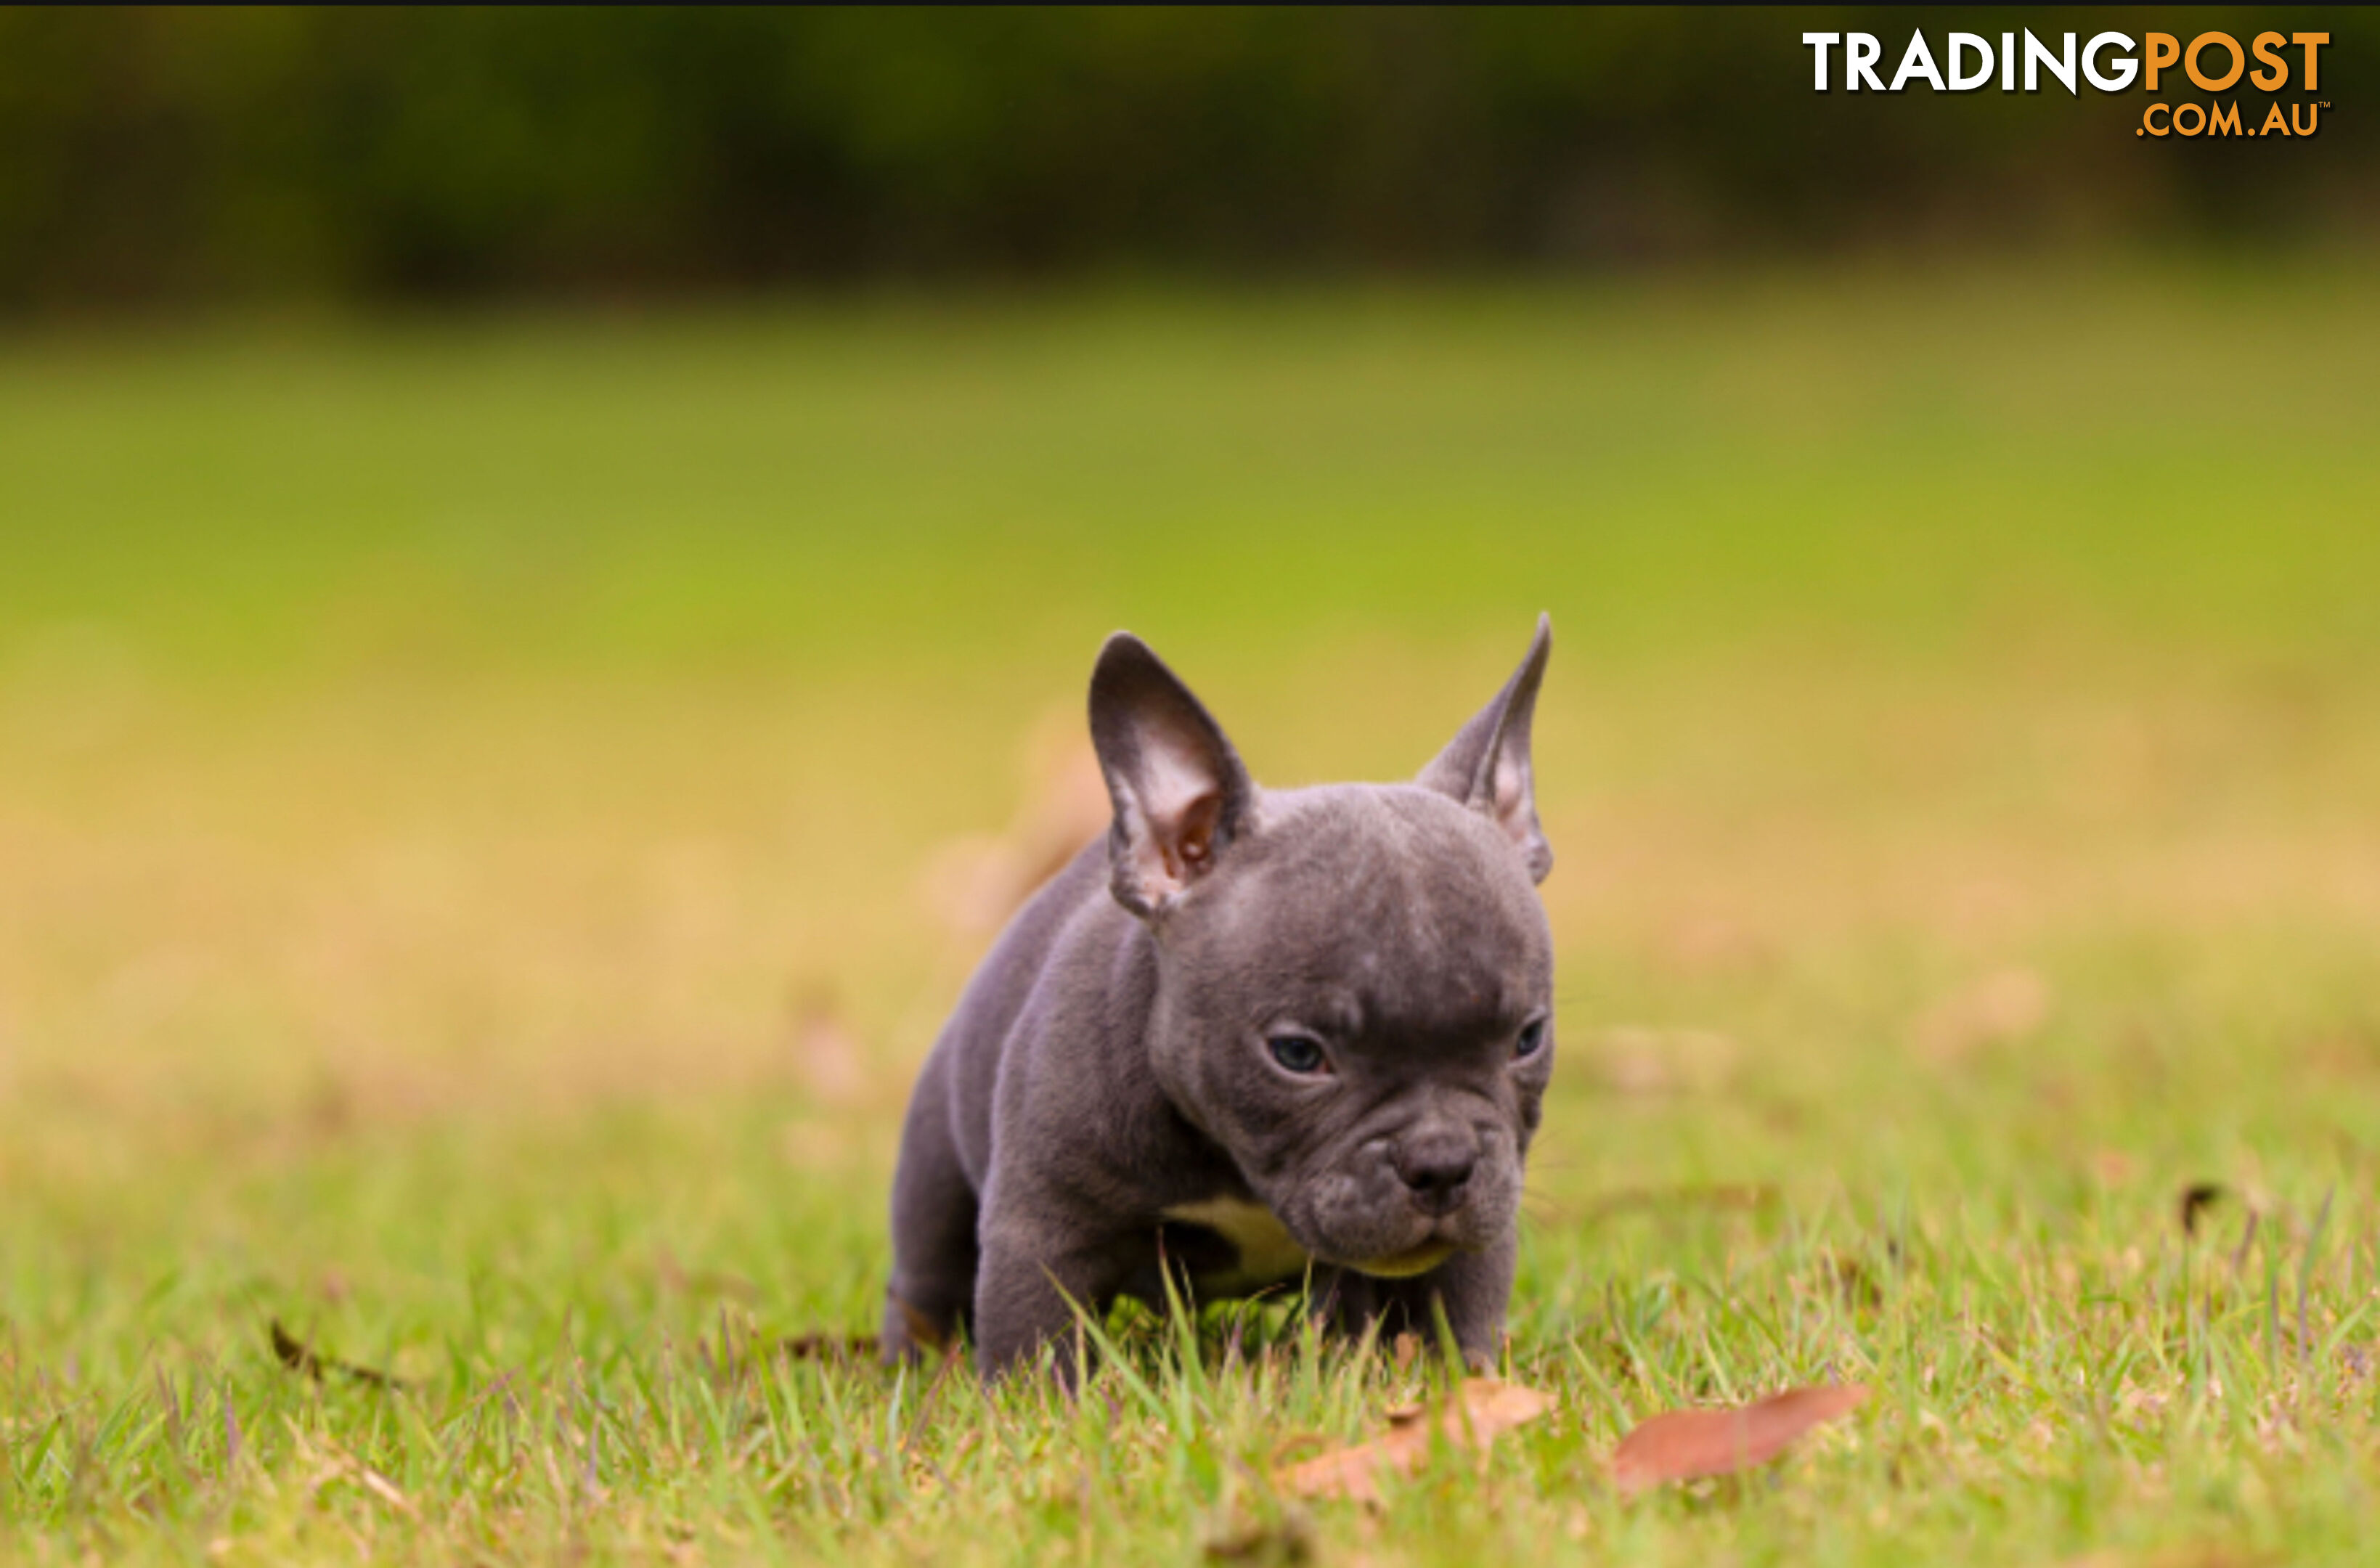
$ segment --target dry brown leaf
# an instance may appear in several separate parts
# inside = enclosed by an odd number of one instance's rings
[[[367,1385],[390,1388],[403,1388],[408,1385],[385,1372],[323,1355],[291,1333],[275,1319],[269,1322],[269,1340],[276,1358],[286,1367],[320,1382],[335,1374]]]
[[[2180,1195],[2179,1201],[2180,1222],[2186,1235],[2194,1235],[2199,1228],[2202,1215],[2227,1196],[2228,1189],[2219,1183],[2201,1182],[2187,1186]]]
[[[1636,1427],[1620,1443],[1611,1461],[1612,1478],[1621,1493],[1634,1493],[1662,1483],[1735,1473],[1768,1463],[1811,1428],[1842,1416],[1868,1399],[1865,1385],[1849,1384],[1794,1389],[1739,1408],[1683,1410],[1658,1415]]]
[[[830,1331],[811,1331],[785,1337],[777,1343],[779,1353],[794,1360],[818,1360],[838,1362],[875,1361],[883,1355],[885,1346],[880,1335],[873,1333],[852,1333]],[[924,1314],[905,1301],[893,1297],[907,1334],[910,1347],[924,1353],[947,1355],[952,1347],[948,1337]]]
[[[1378,1475],[1384,1468],[1409,1475],[1420,1468],[1428,1457],[1435,1430],[1452,1447],[1471,1450],[1484,1456],[1498,1434],[1543,1416],[1555,1404],[1552,1394],[1492,1378],[1473,1378],[1463,1383],[1455,1398],[1438,1408],[1434,1421],[1418,1410],[1392,1412],[1389,1429],[1375,1440],[1320,1454],[1277,1475],[1281,1489],[1303,1497],[1335,1497],[1378,1501]]]

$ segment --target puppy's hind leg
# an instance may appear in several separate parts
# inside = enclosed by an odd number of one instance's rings
[[[972,1307],[978,1264],[978,1196],[966,1174],[952,1136],[949,1074],[940,1054],[928,1062],[908,1110],[893,1183],[892,1211],[893,1265],[880,1339],[886,1360],[907,1358],[945,1345],[964,1325]]]

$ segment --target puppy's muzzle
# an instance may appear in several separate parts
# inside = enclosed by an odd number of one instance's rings
[[[1426,1129],[1399,1141],[1390,1151],[1390,1162],[1415,1209],[1436,1219],[1451,1214],[1464,1203],[1479,1155],[1478,1146],[1467,1130],[1449,1125]]]

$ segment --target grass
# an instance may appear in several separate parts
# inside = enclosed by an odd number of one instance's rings
[[[2357,1562],[2374,1482],[2380,1139],[2380,309],[2360,275],[2180,269],[1265,298],[898,304],[713,318],[221,327],[159,338],[18,340],[0,370],[0,1556],[29,1561],[553,1558],[985,1562]],[[1508,1369],[1562,1401],[1480,1470],[1441,1464],[1371,1511],[1275,1497],[1272,1465],[1366,1428],[1434,1373],[1307,1342],[1279,1312],[1112,1323],[1125,1353],[1084,1398],[767,1353],[783,1335],[871,1326],[886,1262],[881,1204],[905,1082],[978,947],[920,887],[945,845],[1014,817],[1108,628],[1130,623],[1177,662],[1271,780],[1407,772],[1495,686],[1544,607],[1558,627],[1539,744],[1561,971],[1560,1068],[1533,1183]],[[1622,1501],[1601,1465],[1635,1419],[1831,1376],[1873,1383],[1874,1402],[1766,1475]],[[403,1387],[295,1375],[268,1347],[273,1320]],[[2196,1182],[2225,1190],[2185,1234],[2179,1196]]]

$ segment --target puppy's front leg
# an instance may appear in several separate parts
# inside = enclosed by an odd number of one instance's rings
[[[1318,1265],[1310,1278],[1306,1307],[1310,1315],[1324,1331],[1353,1340],[1361,1336],[1381,1318],[1382,1306],[1376,1281],[1349,1269]],[[1393,1332],[1393,1326],[1384,1323],[1380,1326]]]
[[[1056,1371],[1068,1389],[1077,1387],[1086,1369],[1074,1347],[1077,1308],[1097,1319],[1121,1282],[1112,1249],[1060,1218],[1016,1213],[1014,1206],[996,1204],[987,1207],[974,1312],[978,1372],[988,1380],[1033,1358],[1047,1343],[1059,1343]]]
[[[1441,1307],[1466,1365],[1475,1372],[1491,1369],[1497,1361],[1516,1264],[1517,1238],[1509,1232],[1500,1241],[1478,1253],[1458,1254],[1430,1272],[1407,1280],[1375,1282],[1391,1313],[1427,1343],[1434,1343],[1437,1307]]]

